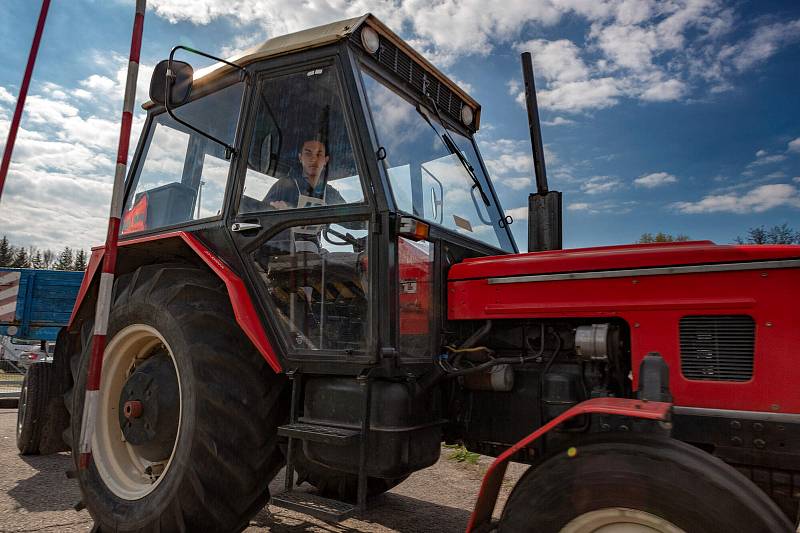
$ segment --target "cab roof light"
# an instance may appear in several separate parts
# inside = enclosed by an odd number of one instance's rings
[[[461,108],[461,117],[462,121],[465,126],[471,126],[473,122],[474,118],[474,113],[471,107],[465,104]]]
[[[380,47],[380,39],[378,33],[372,28],[366,25],[362,30],[361,34],[361,38],[362,44],[367,52],[371,54],[375,54]]]
[[[402,217],[400,220],[399,235],[418,241],[428,239],[429,235],[430,225],[411,217]]]

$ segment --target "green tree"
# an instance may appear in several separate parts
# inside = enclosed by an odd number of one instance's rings
[[[767,228],[765,226],[751,227],[748,231],[747,237],[736,236],[735,242],[739,244],[800,244],[800,231],[796,231],[785,223],[781,225],[777,225]]]
[[[6,267],[11,266],[14,259],[14,253],[13,248],[10,244],[5,234],[0,241],[0,267]]]
[[[45,268],[44,263],[41,252],[37,248],[32,255],[31,260],[31,267],[35,269],[41,269]]]
[[[67,246],[62,251],[59,255],[54,267],[57,270],[73,270],[73,252],[71,248]]]
[[[84,250],[80,249],[75,256],[75,260],[73,266],[73,270],[78,271],[85,271],[87,266],[87,261],[86,263],[87,256]]]
[[[29,257],[27,251],[24,247],[20,247],[16,252],[11,266],[14,268],[29,268],[31,265]]]
[[[47,269],[52,268],[55,258],[54,252],[50,249],[46,249],[43,253],[42,258],[42,268]]]
[[[682,242],[689,241],[690,237],[683,234],[679,234],[676,236],[661,232],[656,233],[658,234],[647,233],[643,233],[637,242],[643,244],[650,243],[677,242]]]

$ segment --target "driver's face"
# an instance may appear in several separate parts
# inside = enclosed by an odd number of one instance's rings
[[[298,156],[303,168],[303,173],[307,178],[311,185],[315,186],[329,159],[325,151],[325,147],[323,143],[315,140],[305,141]]]

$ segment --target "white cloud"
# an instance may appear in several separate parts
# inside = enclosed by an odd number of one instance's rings
[[[764,150],[759,150],[756,154],[757,159],[748,164],[748,168],[767,165],[781,162],[787,159],[787,156],[783,154],[770,154]]]
[[[634,179],[634,183],[637,187],[654,188],[677,182],[678,180],[674,175],[664,172],[658,172],[641,176],[641,177]]]
[[[758,65],[773,55],[782,47],[800,39],[800,19],[792,21],[776,23],[759,27],[748,40],[725,47],[720,53],[720,57],[730,60],[737,70],[742,71]]]
[[[566,210],[577,213],[580,212],[590,214],[608,214],[620,215],[630,213],[637,204],[635,201],[620,202],[612,201],[606,201],[602,202],[575,202],[568,204]]]
[[[0,86],[0,103],[15,104],[16,100],[15,96],[10,93],[5,87]]]
[[[589,68],[579,56],[581,50],[572,42],[565,39],[549,41],[539,39],[516,44],[515,47],[519,52],[530,51],[536,75],[541,77],[550,82],[558,82],[562,83],[585,80],[589,77]]]
[[[761,213],[777,207],[783,207],[800,208],[800,191],[794,186],[790,184],[771,184],[757,187],[750,191],[740,195],[733,193],[714,195],[709,195],[696,202],[679,202],[672,204],[673,208],[680,212],[689,214],[727,212],[739,214],[752,213]]]
[[[800,137],[797,138],[789,142],[787,146],[787,151],[790,152],[800,153]]]
[[[615,105],[622,94],[616,80],[612,76],[581,81],[576,81],[557,85],[549,90],[540,91],[538,95],[539,105],[545,108],[563,111],[578,112],[590,109],[606,108]]]
[[[95,75],[87,79],[77,87],[69,88],[50,82],[38,83],[26,100],[26,110],[16,143],[13,159],[0,207],[0,226],[12,242],[44,248],[60,249],[66,246],[85,249],[102,242],[106,227],[119,131],[119,119],[128,60],[120,56],[110,62],[106,54],[105,62],[97,67],[108,70],[108,76]],[[143,124],[143,113],[136,106],[131,143],[134,147]],[[136,91],[149,83],[149,66],[140,68],[140,83]],[[4,139],[8,128],[8,120],[0,115],[0,138]],[[129,157],[134,153],[131,147]]]
[[[527,206],[518,207],[504,210],[506,215],[510,215],[515,222],[520,221],[528,221],[529,211]]]
[[[796,176],[798,177],[794,177],[793,180],[795,182],[800,183],[800,176]]]
[[[574,121],[560,116],[556,116],[553,120],[549,121],[543,121],[542,124],[546,126],[554,126],[574,124],[576,122]]]
[[[609,192],[619,186],[621,182],[617,179],[609,176],[593,176],[583,183],[581,187],[582,192],[592,195]]]
[[[509,0],[500,7],[490,6],[479,0],[439,0],[433,3],[422,0],[327,0],[308,4],[302,9],[290,0],[152,0],[150,6],[155,14],[173,23],[184,21],[202,25],[223,18],[246,29],[247,33],[222,48],[224,53],[239,51],[262,39],[372,12],[440,67],[446,67],[459,58],[470,55],[488,55],[499,45],[514,43],[517,49],[528,49],[533,53],[537,77],[541,75],[540,100],[543,107],[570,112],[580,112],[612,106],[624,97],[656,102],[680,100],[696,90],[696,80],[709,82],[707,90],[713,93],[728,90],[733,86],[729,77],[752,66],[756,58],[767,57],[792,41],[800,20],[774,24],[752,23],[755,27],[749,39],[738,42],[732,37],[738,14],[723,0]],[[545,28],[571,18],[578,18],[590,26],[583,42],[561,39],[550,41],[538,39],[520,43],[523,31],[529,27]],[[511,91],[524,106],[517,82]],[[264,29],[262,37],[252,31],[254,23]]]
[[[648,87],[641,93],[640,98],[646,101],[669,101],[678,100],[687,92],[687,87],[685,83],[676,79],[672,79],[661,82],[658,82]]]
[[[525,177],[518,178],[509,178],[501,181],[504,185],[514,190],[522,190],[529,189],[532,183],[532,179]]]
[[[567,210],[572,211],[587,211],[591,208],[589,203],[581,202],[574,202],[576,203],[572,203],[567,206]]]

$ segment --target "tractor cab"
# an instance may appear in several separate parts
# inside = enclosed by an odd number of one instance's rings
[[[195,74],[189,65],[171,58],[155,69],[147,122],[128,181],[121,225],[122,240],[180,230],[194,233],[247,279],[281,359],[304,365],[352,363],[353,371],[389,355],[409,364],[430,364],[432,354],[441,347],[445,270],[463,258],[516,252],[516,246],[473,137],[480,120],[480,105],[373,16],[368,15],[270,40],[248,52]]]

